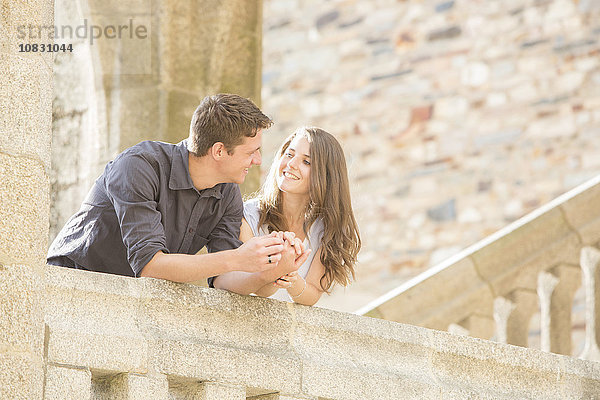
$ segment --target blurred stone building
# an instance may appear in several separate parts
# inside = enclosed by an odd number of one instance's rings
[[[349,163],[354,207],[364,240],[356,285],[322,300],[319,305],[351,311],[409,278],[494,232],[600,172],[600,3],[591,0],[431,1],[362,0],[330,1],[300,0],[264,0],[263,78],[262,105],[275,118],[274,133],[266,137],[264,163],[268,164],[282,139],[300,125],[318,125],[335,135],[344,145]]]

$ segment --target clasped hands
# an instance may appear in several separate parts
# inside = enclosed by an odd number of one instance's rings
[[[281,288],[289,288],[297,281],[298,277],[297,271],[306,260],[311,250],[305,248],[301,240],[295,237],[294,232],[272,232],[271,234],[263,236],[254,237],[247,241],[238,249],[241,257],[245,260],[245,264],[250,267],[248,272],[260,272],[268,281]]]
[[[300,239],[296,238],[294,232],[273,232],[272,235],[278,237],[284,241],[284,250],[280,253],[281,257],[274,270],[284,273],[279,278],[274,281],[273,285],[280,288],[290,288],[299,279],[298,270],[306,260],[311,250],[306,248]]]

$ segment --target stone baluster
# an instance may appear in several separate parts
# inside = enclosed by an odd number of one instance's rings
[[[540,300],[540,310],[541,350],[566,355],[571,355],[572,347],[571,333],[572,327],[571,314],[575,293],[580,285],[581,279],[581,271],[579,267],[568,265],[561,265],[549,271],[541,272],[538,277],[538,293]]]
[[[585,347],[579,358],[591,360],[600,361],[600,348],[599,350],[600,337],[600,250],[592,247],[584,247],[581,252],[581,266],[583,277],[583,284],[585,288],[586,298],[586,328]]]
[[[494,300],[494,320],[496,324],[496,340],[502,343],[506,343],[526,347],[528,342],[529,324],[530,319],[537,309],[538,300],[537,295],[534,291],[526,289],[518,289],[511,292],[507,297],[499,297]]]
[[[469,336],[485,339],[489,339],[494,333],[494,321],[492,318],[485,316],[476,314],[472,314],[458,323],[449,325],[448,332],[460,335]]]

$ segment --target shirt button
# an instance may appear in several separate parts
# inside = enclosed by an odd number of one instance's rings
[[[193,228],[189,228],[188,232],[191,233],[195,232],[194,231],[194,229]]]

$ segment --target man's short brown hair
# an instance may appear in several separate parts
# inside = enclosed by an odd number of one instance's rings
[[[254,137],[260,129],[269,128],[272,124],[272,120],[261,112],[259,108],[250,100],[234,94],[218,94],[205,97],[195,111],[191,120],[188,144],[188,150],[196,156],[200,157],[206,155],[211,147],[217,142],[222,142],[229,153],[236,146],[243,142],[243,137]]]

